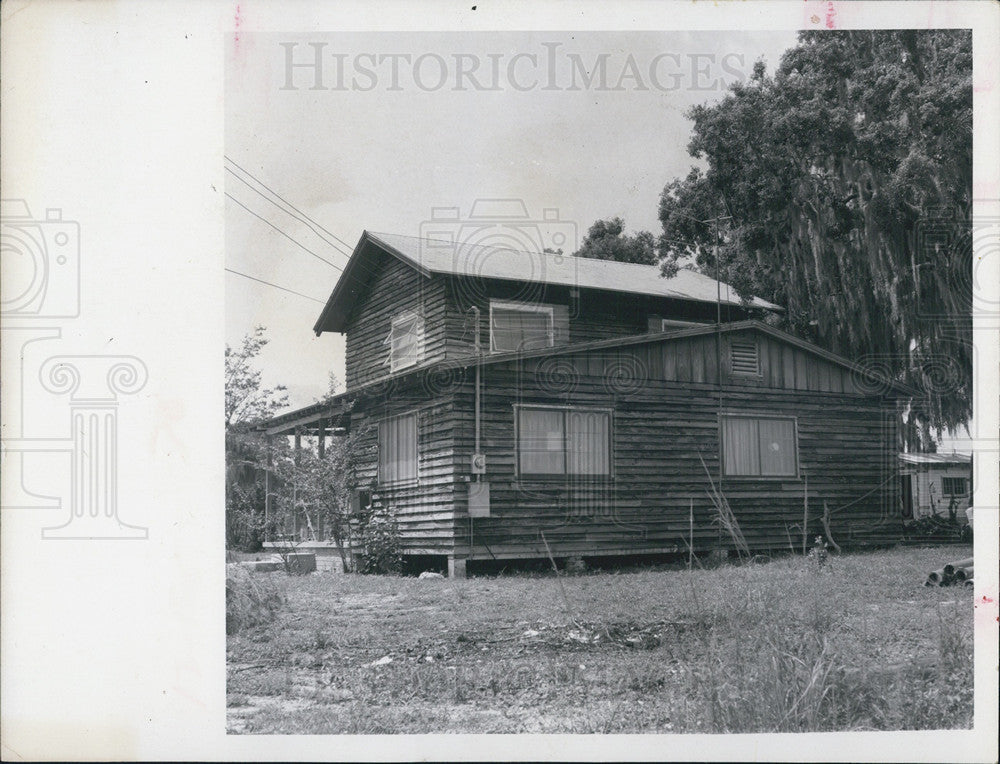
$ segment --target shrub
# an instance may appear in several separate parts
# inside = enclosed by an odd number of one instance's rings
[[[265,625],[273,621],[284,601],[273,581],[265,575],[252,573],[244,566],[230,563],[227,567],[226,586],[226,626],[227,634],[231,635],[248,628]]]
[[[402,562],[399,527],[392,509],[388,507],[373,507],[365,517],[359,531],[362,573],[386,573],[397,572],[401,568]]]

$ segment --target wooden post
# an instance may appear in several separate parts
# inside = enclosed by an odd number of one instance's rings
[[[300,455],[301,449],[301,427],[296,427],[294,431],[294,458],[296,463],[298,463]]]
[[[269,530],[269,520],[272,514],[272,502],[270,482],[271,477],[272,457],[272,436],[268,435],[265,437],[266,449],[265,482],[264,533],[264,540],[267,541],[267,537]]]
[[[805,483],[804,484],[804,511],[803,524],[802,547],[802,552],[804,556],[807,552],[808,526],[808,479],[807,474],[803,473]]]
[[[693,555],[693,497],[690,501],[689,512],[689,549],[688,570],[690,571],[692,567]]]
[[[325,457],[325,450],[327,427],[327,419],[321,419],[318,424],[318,455],[321,460]]]

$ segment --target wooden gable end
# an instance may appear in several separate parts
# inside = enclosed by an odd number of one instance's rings
[[[860,376],[842,365],[766,333],[749,329],[745,331],[723,333],[717,339],[715,335],[705,335],[681,339],[649,346],[646,350],[650,367],[662,368],[663,380],[668,381],[718,384],[720,375],[722,383],[728,386],[755,387],[803,391],[854,394],[872,394],[872,385],[859,385]]]
[[[864,380],[858,372],[815,353],[761,331],[749,330],[708,334],[631,344],[620,347],[595,349],[562,355],[558,365],[580,377],[607,378],[612,385],[627,382],[628,387],[662,382],[717,386],[721,378],[722,384],[731,388],[759,388],[855,395],[875,395],[889,391],[876,382]],[[553,362],[544,358],[525,359],[529,369],[546,368]]]
[[[423,345],[420,364],[432,363],[445,357],[444,315],[445,309],[444,288],[441,278],[425,276],[399,259],[386,253],[374,262],[364,293],[357,302],[346,322],[346,384],[347,390],[390,374],[388,339],[393,318],[409,312],[419,314],[423,320]]]

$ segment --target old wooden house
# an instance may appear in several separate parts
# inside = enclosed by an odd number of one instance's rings
[[[801,548],[802,541],[828,530],[841,545],[886,542],[899,530],[897,390],[870,377],[849,361],[772,327],[766,319],[782,309],[759,299],[742,305],[728,286],[689,270],[664,279],[655,267],[364,232],[313,329],[346,334],[346,391],[331,401],[282,415],[269,423],[268,433],[325,439],[334,428],[355,431],[360,439],[359,500],[381,502],[397,513],[406,554],[447,562],[452,575],[463,575],[468,561],[534,558],[580,556],[659,554],[731,547],[732,541],[714,520],[713,488],[726,496],[751,550]]]

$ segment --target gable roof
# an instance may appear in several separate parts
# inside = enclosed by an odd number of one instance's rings
[[[362,236],[315,325],[314,332],[318,335],[325,331],[343,331],[352,307],[361,296],[374,273],[377,257],[383,252],[395,257],[424,275],[442,274],[523,282],[541,283],[692,301],[715,303],[721,286],[722,304],[738,306],[742,303],[731,286],[694,271],[682,269],[672,278],[661,277],[659,266],[636,264],[527,251],[490,245],[455,243],[442,240],[364,231]],[[781,312],[781,307],[756,297],[749,302],[754,307]]]

